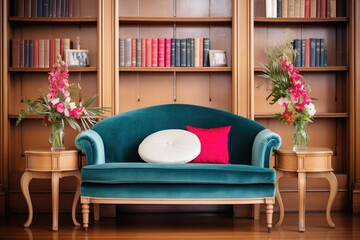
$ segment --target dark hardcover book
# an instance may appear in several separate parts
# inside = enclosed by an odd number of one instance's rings
[[[191,67],[191,40],[192,39],[188,38],[186,40],[186,67]]]
[[[61,17],[66,17],[66,0],[61,0],[61,6],[62,4],[61,9]]]
[[[37,4],[38,8],[37,13],[38,17],[43,17],[43,13],[42,15],[43,9],[43,0],[38,0],[38,6]]]
[[[177,38],[175,40],[175,67],[179,67],[181,66],[180,61],[181,51],[180,44],[181,40]]]
[[[31,0],[25,0],[24,3],[24,16],[27,17],[31,17],[31,10],[32,12],[31,7]]]
[[[142,62],[141,53],[141,38],[137,38],[136,41],[136,65],[137,67],[141,67],[141,60]]]
[[[293,47],[296,52],[296,57],[294,61],[294,66],[296,67],[300,67],[301,65],[301,39],[294,39],[293,42]]]
[[[65,2],[64,8],[65,10],[64,17],[68,17],[69,15],[69,0],[64,0]]]
[[[324,65],[322,66],[328,66],[328,54],[327,50],[324,50]]]
[[[57,1],[56,4],[57,2],[56,7],[56,15],[57,17],[61,17],[62,8],[61,10],[62,6],[62,0],[55,0]]]
[[[37,10],[38,12],[38,7],[37,3],[38,5],[38,0],[31,0],[31,16],[33,17],[37,17],[38,15]]]
[[[19,12],[18,14],[19,7],[18,4],[19,6],[19,0],[15,0],[17,1],[11,1],[10,4],[10,16],[18,16]]]
[[[52,17],[57,17],[57,0],[49,0],[52,1],[52,9],[49,10],[52,11]]]
[[[194,55],[195,49],[194,51],[195,46],[194,42],[194,38],[191,38],[190,41],[190,66],[193,67],[194,67]]]
[[[325,49],[323,48],[325,47],[324,38],[321,38],[320,41],[320,62],[319,66],[324,66],[325,57],[324,54]]]
[[[25,15],[25,0],[18,0],[17,9],[18,7],[17,12],[17,16],[24,17]]]
[[[33,40],[31,39],[27,41],[29,41],[29,51],[28,49],[29,53],[29,67],[34,67],[33,62]]]
[[[320,17],[321,15],[321,0],[316,0],[316,17]]]
[[[180,66],[182,67],[186,67],[186,39],[180,39]]]
[[[277,17],[282,17],[282,0],[277,0]]]
[[[175,43],[176,39],[175,38],[171,38],[171,60],[170,65],[171,67],[175,67]]]
[[[29,67],[29,41],[30,40],[26,39],[24,41],[24,67]]]
[[[204,38],[203,41],[203,65],[204,67],[208,67],[210,66],[209,61],[209,57],[210,43],[210,39],[208,38]]]
[[[132,42],[131,38],[125,38],[125,42],[124,46],[125,50],[125,55],[124,55],[125,57],[124,62],[125,60],[125,65],[126,67],[130,67],[131,65],[131,50],[132,52],[131,43]]]
[[[24,39],[20,39],[20,67],[24,67],[25,65],[25,43]]]
[[[316,39],[314,38],[310,38],[310,67],[315,67],[316,65]]]
[[[315,59],[315,65],[316,67],[320,66],[320,39],[316,39],[316,45],[315,52],[316,50]]]
[[[53,14],[53,0],[48,0],[48,16],[50,17],[54,17]]]
[[[141,65],[142,67],[146,67],[146,38],[141,38]]]
[[[69,11],[68,17],[73,17],[74,15],[74,0],[68,0],[68,13]]]
[[[125,39],[123,38],[119,38],[119,65],[120,67],[124,67],[125,65],[125,48],[124,43],[125,45]]]
[[[12,67],[20,67],[20,39],[12,39],[11,42],[11,55]]]
[[[49,0],[42,0],[43,5],[42,8],[42,17],[49,17]]]
[[[306,50],[305,39],[301,39],[301,67],[304,67],[305,66]]]
[[[331,12],[330,9],[330,0],[326,0],[326,17],[330,17]]]

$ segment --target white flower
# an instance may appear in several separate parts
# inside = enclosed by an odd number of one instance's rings
[[[54,99],[50,102],[54,105],[57,105],[55,104],[59,103],[60,99],[59,101],[59,98],[55,98],[57,99]]]
[[[70,104],[69,102],[69,108],[72,110],[78,107],[76,106],[75,102],[71,102]]]
[[[305,105],[305,107],[310,115],[313,116],[314,116],[316,112],[315,105],[312,103],[308,103],[310,104]]]
[[[289,102],[290,101],[286,98],[282,98],[278,99],[278,104],[281,106],[285,105],[283,104],[288,104]]]

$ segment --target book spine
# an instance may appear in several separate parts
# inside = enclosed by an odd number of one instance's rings
[[[316,50],[315,57],[315,65],[316,67],[320,66],[320,39],[316,39],[316,43],[315,52]]]
[[[66,17],[66,0],[61,0],[61,17]]]
[[[31,38],[29,41],[29,67],[33,68],[34,67],[33,60],[33,41]]]
[[[308,38],[306,39],[305,40],[305,67],[310,67],[310,39]]]
[[[295,0],[288,0],[288,17],[291,18],[295,17]]]
[[[165,39],[163,38],[158,38],[158,67],[164,67],[165,65]]]
[[[170,67],[171,65],[171,47],[172,49],[171,43],[171,39],[169,38],[165,38],[165,67]]]
[[[170,65],[171,67],[175,67],[175,57],[176,59],[175,50],[175,43],[176,39],[175,38],[171,38],[171,48]]]
[[[316,17],[320,17],[321,15],[321,0],[316,0]]]
[[[266,0],[265,4],[266,12],[266,16],[267,18],[271,18],[272,16],[272,0]]]
[[[304,18],[305,16],[305,0],[300,0],[300,4],[299,15],[300,18]]]
[[[64,48],[63,46],[64,50],[63,48],[64,54],[64,58],[62,58],[66,60],[66,50],[70,49],[71,47],[71,42],[70,38],[65,38],[64,41]]]
[[[294,39],[293,42],[293,47],[296,52],[296,57],[294,61],[294,66],[296,67],[300,67],[301,65],[301,39]]]
[[[61,15],[62,9],[61,11],[62,5],[62,0],[57,0],[57,2],[56,6],[57,4],[56,9],[56,15],[57,17],[61,17]],[[81,1],[77,1],[75,2],[79,2]]]
[[[136,38],[131,38],[131,67],[136,67]]]
[[[186,67],[186,39],[180,39],[180,66],[182,67]]]
[[[151,67],[152,65],[152,39],[150,38],[146,38],[146,67]]]
[[[54,39],[55,44],[55,48],[54,59],[57,59],[58,55],[60,55],[61,49],[60,50],[61,46],[61,43],[60,38],[55,38],[57,39]]]
[[[26,39],[24,41],[24,67],[29,67],[29,41],[30,40]]]
[[[125,39],[123,38],[119,38],[119,65],[120,67],[124,67],[125,65]]]
[[[18,4],[17,5],[18,7],[17,12],[17,16],[22,17],[26,16],[25,15],[25,0],[18,0]]]
[[[282,16],[283,18],[287,18],[288,16],[288,0],[282,0]]]
[[[208,67],[210,66],[209,61],[209,57],[210,43],[210,39],[208,38],[204,38],[203,43],[203,65],[204,67]]]
[[[132,51],[131,42],[132,44],[131,38],[125,38],[125,65],[126,67],[130,67],[131,65],[131,60],[132,56],[131,58]]]
[[[62,59],[64,59],[64,40],[62,37],[60,40],[60,54]]]
[[[11,47],[12,67],[20,67],[20,39],[12,39],[11,42]]]
[[[275,16],[279,17],[282,17],[282,0],[277,0],[277,15]]]
[[[328,66],[328,53],[326,49],[324,51],[324,66]]]
[[[53,6],[53,1],[52,0],[48,0],[48,16],[50,17],[54,17],[53,14],[53,10],[52,12]]]
[[[194,67],[194,38],[191,38],[190,41],[190,66],[193,67]]]
[[[74,0],[68,0],[68,15],[69,17],[73,17],[74,15]]]
[[[180,44],[181,40],[177,38],[175,40],[175,67],[180,67],[181,65],[181,60],[180,62],[181,56],[181,49]]]
[[[145,38],[141,38],[141,65],[142,67],[146,67],[146,40]]]
[[[186,67],[191,67],[191,42],[190,44],[191,39],[189,38],[187,38],[186,41]]]
[[[33,66],[34,68],[38,68],[39,66],[39,41],[38,39],[34,39],[33,42]]]
[[[305,39],[301,39],[301,67],[304,67],[305,65],[306,50],[305,47],[306,49],[305,43]]]
[[[38,0],[38,4],[37,7],[38,5],[38,10],[37,11],[38,17],[43,17],[43,0]]]
[[[272,12],[272,17],[276,18],[277,16],[277,0],[272,0],[272,10],[271,8]]]
[[[54,39],[50,39],[49,42],[49,66],[52,67],[54,65],[55,61],[55,41]]]
[[[301,7],[301,0],[294,0],[294,16],[295,18],[299,18],[300,17]]]
[[[44,42],[44,67],[46,68],[50,67],[49,64],[49,58],[50,60],[49,51],[49,39],[45,39]]]
[[[337,15],[336,11],[337,9],[336,4],[336,0],[330,0],[330,17],[335,18]]]
[[[136,65],[137,67],[141,67],[142,58],[140,57],[142,57],[141,50],[141,38],[136,38]]]
[[[64,10],[65,9],[64,17],[69,17],[69,0],[64,0],[65,2]]]
[[[199,57],[200,57],[199,51],[200,47],[200,38],[195,38],[194,45],[194,66],[196,67],[200,67],[200,61]]]
[[[199,66],[201,67],[205,66],[203,64],[203,50],[204,52],[203,43],[203,38],[200,38],[199,45]]]
[[[312,0],[305,0],[305,16],[303,17],[307,18],[310,18],[310,1]]]
[[[52,15],[53,17],[57,17],[57,0],[51,0],[52,2],[52,7],[51,12],[52,10]]]
[[[310,0],[310,17],[312,18],[316,18],[317,6],[317,0]]]
[[[324,54],[325,50],[324,48],[325,46],[324,38],[321,38],[320,41],[320,62],[319,66],[324,66],[325,58]]]
[[[39,42],[39,68],[44,68],[45,64],[44,66],[44,39],[40,39]]]
[[[310,65],[311,67],[315,67],[316,65],[316,39],[314,38],[310,38]]]
[[[27,17],[31,17],[31,10],[32,12],[31,5],[31,0],[25,0],[24,3],[24,16]]]
[[[326,7],[325,5],[326,9],[326,15],[324,16],[329,17],[330,17],[330,0],[326,0]]]
[[[155,38],[150,39],[152,40],[152,67],[158,67],[158,40],[159,39]]]

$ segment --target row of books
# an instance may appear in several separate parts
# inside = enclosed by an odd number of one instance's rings
[[[282,18],[280,17],[287,18],[317,18],[336,17],[336,0],[266,0],[266,17],[277,18],[277,17]]]
[[[184,39],[176,38],[119,38],[119,53],[120,61],[119,63],[120,67],[196,67],[208,67],[209,65],[210,38],[182,38]]]
[[[55,39],[11,39],[11,59],[12,67],[44,68],[52,67],[56,61],[56,57],[60,54],[65,61],[66,57],[65,54],[66,49],[70,49],[71,42],[69,38],[61,39],[57,38]]]
[[[309,38],[305,39],[294,39],[293,42],[293,47],[295,51],[296,49],[297,55],[294,61],[294,66],[297,67],[320,67],[327,66],[328,64],[328,60],[327,51],[325,48],[325,42],[323,38]]]
[[[12,12],[12,16],[29,17],[73,17],[74,13],[74,2],[80,2],[73,0],[13,0],[11,6]]]

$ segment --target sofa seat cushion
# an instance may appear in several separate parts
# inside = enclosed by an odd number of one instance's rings
[[[263,168],[248,165],[232,164],[169,164],[147,163],[123,162],[121,163],[109,163],[85,166],[82,169],[82,182],[109,184],[120,183],[161,183],[194,184],[232,184],[236,185],[243,184],[247,185],[252,184],[275,183],[275,169]]]

